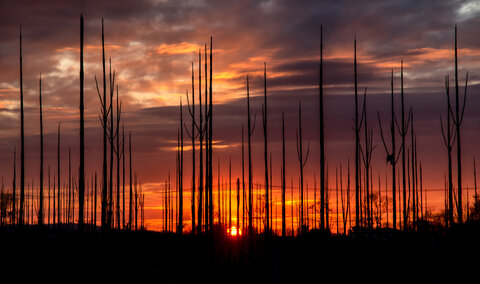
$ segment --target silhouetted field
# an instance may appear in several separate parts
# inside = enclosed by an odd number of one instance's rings
[[[5,229],[0,236],[2,248],[1,270],[22,277],[57,280],[122,280],[130,279],[138,283],[146,282],[173,283],[197,282],[252,283],[267,282],[298,283],[302,280],[311,280],[317,282],[328,279],[343,282],[354,280],[373,282],[397,282],[401,279],[412,281],[425,280],[429,283],[443,281],[444,277],[455,276],[457,280],[475,274],[478,260],[480,229],[478,225],[456,227],[447,233],[419,232],[410,233],[387,230],[372,231],[356,237],[337,237],[322,235],[317,230],[295,238],[272,237],[266,241],[261,234],[254,241],[247,238],[233,238],[218,234],[211,240],[203,236],[180,235],[147,231],[135,232],[112,231],[107,233],[93,232],[78,233],[73,231],[48,229],[41,231],[33,227],[27,227],[22,231]]]

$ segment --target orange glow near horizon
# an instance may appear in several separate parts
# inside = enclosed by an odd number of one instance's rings
[[[237,228],[239,229],[237,230],[236,226],[231,226],[233,227],[229,228],[228,227],[227,234],[233,237],[240,236],[242,235],[242,231],[241,228]]]
[[[237,224],[237,195],[236,186],[230,191],[226,181],[220,184],[221,189],[217,190],[216,183],[213,192],[213,202],[214,224],[223,227],[228,235],[233,237],[240,236],[248,227],[248,184],[245,189],[245,203],[243,202],[242,189],[240,191],[238,219]],[[155,201],[150,199],[152,206],[146,204],[145,209],[152,218],[146,220],[148,229],[159,231],[176,231],[178,220],[177,205],[176,199],[178,193],[173,189],[165,196],[165,190],[161,189],[151,196]],[[355,207],[354,190],[350,190],[350,213],[346,213],[346,189],[344,184],[343,191],[338,187],[338,202],[337,198],[337,189],[330,187],[328,193],[329,227],[332,233],[343,234],[344,230],[348,233],[355,222]],[[286,232],[288,236],[297,235],[300,227],[301,207],[300,188],[287,186],[285,194],[285,218]],[[318,229],[320,225],[320,188],[310,187],[304,185],[304,224],[310,229]],[[252,226],[254,231],[261,233],[265,228],[265,200],[264,189],[260,184],[254,183],[252,189]],[[271,208],[271,229],[274,234],[281,235],[282,229],[282,218],[281,187],[274,185],[272,193]],[[423,207],[428,206],[427,213],[430,219],[436,214],[440,214],[443,207],[442,199],[444,193],[436,190],[428,190],[424,188],[422,197]],[[392,206],[391,193],[388,188],[388,214],[385,208],[385,189],[382,185],[381,191],[382,209],[373,211],[374,227],[380,222],[380,227],[392,227]],[[183,232],[191,232],[191,188],[184,188],[183,219]],[[403,220],[401,203],[397,199],[397,228],[399,228],[401,220]],[[167,222],[164,217],[166,212],[164,205],[166,196],[170,203],[168,214],[172,214]],[[374,189],[374,209],[377,205],[378,189]],[[161,204],[157,207],[153,207],[153,204]],[[469,199],[472,196],[470,191]],[[197,215],[194,220],[197,222]],[[344,205],[342,210],[342,200]],[[382,219],[377,219],[379,215]]]

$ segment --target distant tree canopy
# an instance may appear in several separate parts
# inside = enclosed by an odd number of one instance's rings
[[[12,212],[13,204],[13,195],[12,193],[2,192],[0,195],[0,216],[1,222],[2,224],[12,217],[13,211]]]
[[[477,195],[476,194],[473,198],[474,201],[470,208],[469,207],[470,213],[470,217],[471,221],[478,222],[480,219],[480,197]]]

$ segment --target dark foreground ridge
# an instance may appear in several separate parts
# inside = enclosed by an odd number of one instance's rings
[[[456,280],[474,274],[478,265],[480,228],[477,224],[455,228],[447,233],[417,232],[394,232],[390,230],[373,231],[357,237],[329,236],[315,231],[296,238],[271,237],[267,241],[261,234],[254,239],[230,237],[218,234],[209,239],[203,236],[180,235],[147,231],[133,232],[121,231],[80,233],[65,229],[45,229],[41,232],[35,227],[26,227],[21,231],[4,228],[0,235],[2,247],[1,267],[2,271],[30,277],[61,280],[132,279],[142,283],[151,280],[166,283],[181,283],[202,281],[202,283],[260,283],[300,283],[297,281],[331,279],[343,282],[350,280],[367,280],[371,283],[403,279],[408,280],[426,280],[430,283],[454,276]]]

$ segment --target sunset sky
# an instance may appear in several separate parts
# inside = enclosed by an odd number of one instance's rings
[[[310,155],[305,170],[309,186],[313,186],[313,175],[319,173],[318,94],[318,76],[320,25],[323,24],[324,46],[325,118],[326,158],[330,173],[330,184],[334,184],[335,167],[346,167],[349,157],[353,168],[354,151],[353,42],[357,39],[359,95],[367,88],[368,123],[373,127],[375,148],[373,155],[374,186],[380,173],[383,187],[386,172],[391,177],[380,137],[377,116],[379,110],[385,132],[389,123],[390,73],[393,67],[397,115],[399,121],[400,61],[404,60],[404,81],[406,110],[413,105],[418,145],[418,156],[422,163],[425,188],[432,190],[432,210],[441,208],[443,193],[444,175],[447,165],[447,155],[440,131],[440,115],[445,120],[446,99],[443,79],[448,74],[454,87],[454,26],[458,24],[458,44],[460,92],[463,96],[466,72],[470,75],[465,116],[462,128],[462,151],[465,187],[473,188],[473,159],[479,157],[480,133],[480,36],[480,3],[476,1],[170,1],[163,0],[53,1],[17,0],[0,2],[0,157],[0,173],[10,189],[14,146],[20,147],[19,76],[19,30],[22,25],[26,136],[26,180],[38,185],[39,153],[38,78],[42,73],[46,166],[56,171],[57,124],[62,121],[62,178],[66,179],[68,148],[71,147],[74,173],[78,176],[79,28],[79,16],[83,13],[85,25],[86,164],[88,177],[101,169],[101,125],[98,117],[100,106],[95,87],[94,75],[101,81],[101,19],[105,24],[106,57],[111,58],[123,106],[122,118],[127,132],[133,132],[133,165],[146,194],[146,216],[154,221],[158,216],[159,196],[169,172],[174,176],[180,98],[186,104],[185,91],[191,92],[191,64],[194,63],[196,94],[198,90],[198,51],[213,38],[214,157],[214,184],[217,176],[217,160],[221,162],[221,176],[228,177],[228,160],[231,155],[233,178],[241,177],[241,124],[246,122],[246,75],[251,77],[251,111],[258,117],[253,138],[254,180],[263,181],[263,135],[261,127],[261,106],[263,98],[263,67],[266,61],[269,114],[269,147],[273,157],[274,186],[280,185],[281,147],[281,114],[285,111],[287,146],[287,181],[292,177],[298,185],[298,161],[296,157],[295,129],[298,125],[298,101],[302,104],[305,146],[310,140]],[[185,153],[185,186],[191,188],[191,147]],[[185,146],[191,145],[185,133]],[[184,120],[190,126],[190,117]]]

